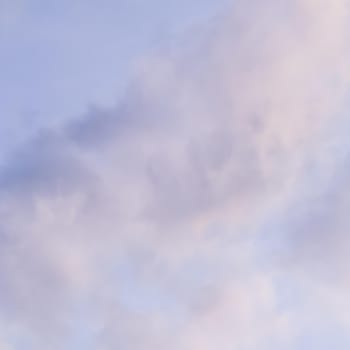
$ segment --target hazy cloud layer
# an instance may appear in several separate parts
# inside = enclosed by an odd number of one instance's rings
[[[225,350],[337,348],[348,348],[349,313],[347,268],[348,260],[348,144],[346,132],[349,122],[347,114],[349,81],[349,0],[252,1],[236,1],[226,16],[217,18],[182,43],[144,59],[121,104],[110,110],[96,108],[60,129],[43,130],[29,143],[12,155],[0,172],[0,340],[0,349],[144,349]]]

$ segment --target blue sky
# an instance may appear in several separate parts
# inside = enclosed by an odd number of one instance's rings
[[[0,104],[1,108],[0,159],[0,350],[96,350],[159,350],[265,350],[348,349],[350,340],[349,266],[349,144],[347,132],[349,124],[350,54],[349,40],[350,0],[297,0],[293,2],[274,0],[234,0],[211,1],[187,0],[72,1],[0,0]]]
[[[224,8],[226,0],[213,1],[167,1],[151,0],[146,2],[141,0],[125,1],[104,0],[100,1],[67,1],[11,0],[3,0],[0,5],[0,42],[1,52],[0,63],[3,68],[0,84],[2,113],[7,115],[1,134],[2,143],[13,145],[13,138],[24,136],[40,126],[51,125],[81,114],[92,104],[111,106],[119,99],[129,82],[133,66],[141,57],[162,46],[178,35],[184,36],[186,29],[207,20]]]

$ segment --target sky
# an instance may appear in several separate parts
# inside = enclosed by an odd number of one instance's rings
[[[0,63],[2,67],[0,87],[1,91],[0,103],[2,107],[2,113],[7,115],[6,125],[1,129],[2,148],[11,151],[17,142],[27,138],[40,127],[56,125],[85,112],[91,105],[112,106],[119,100],[127,86],[139,59],[161,46],[168,46],[167,42],[176,40],[177,35],[182,36],[188,27],[193,27],[209,19],[222,9],[227,0],[212,1],[158,0],[143,1],[139,0],[73,0],[56,0],[48,2],[43,0],[0,0]]]
[[[348,136],[350,101],[350,0],[162,0],[53,0],[0,0],[0,334],[0,350],[142,350],[269,350],[350,349],[349,257],[350,143]]]

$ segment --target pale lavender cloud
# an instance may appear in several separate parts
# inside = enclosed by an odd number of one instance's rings
[[[297,0],[293,3],[270,0],[263,3],[251,0],[236,2],[228,13],[195,33],[184,43],[151,55],[141,62],[123,101],[115,108],[94,108],[82,117],[59,128],[41,132],[5,164],[0,175],[0,232],[2,241],[0,255],[0,322],[8,325],[0,336],[16,349],[22,349],[16,339],[30,349],[90,348],[95,349],[215,349],[300,349],[319,344],[319,336],[328,344],[348,330],[346,264],[347,232],[347,169],[345,157],[349,149],[341,131],[348,124],[346,113],[350,77],[347,65],[350,54],[347,35],[350,2],[346,0],[328,1]],[[348,340],[345,335],[338,348],[345,348]]]

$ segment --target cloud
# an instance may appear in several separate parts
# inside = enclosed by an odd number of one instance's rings
[[[346,265],[347,199],[347,172],[342,165],[348,148],[341,130],[347,126],[346,108],[349,77],[347,66],[349,51],[347,39],[348,1],[297,1],[293,3],[271,0],[266,2],[242,1],[233,5],[231,11],[192,37],[190,45],[163,51],[144,59],[122,103],[111,109],[92,108],[81,118],[59,129],[43,131],[10,158],[0,172],[0,262],[1,320],[11,325],[3,339],[22,339],[28,348],[85,348],[112,349],[119,347],[133,350],[157,348],[184,349],[249,349],[294,348],[302,336],[307,338],[322,331],[326,316],[332,313],[331,327],[344,327],[336,303],[322,304],[331,281],[313,280],[328,264],[329,274]],[[341,283],[331,296],[347,292],[348,286]]]

